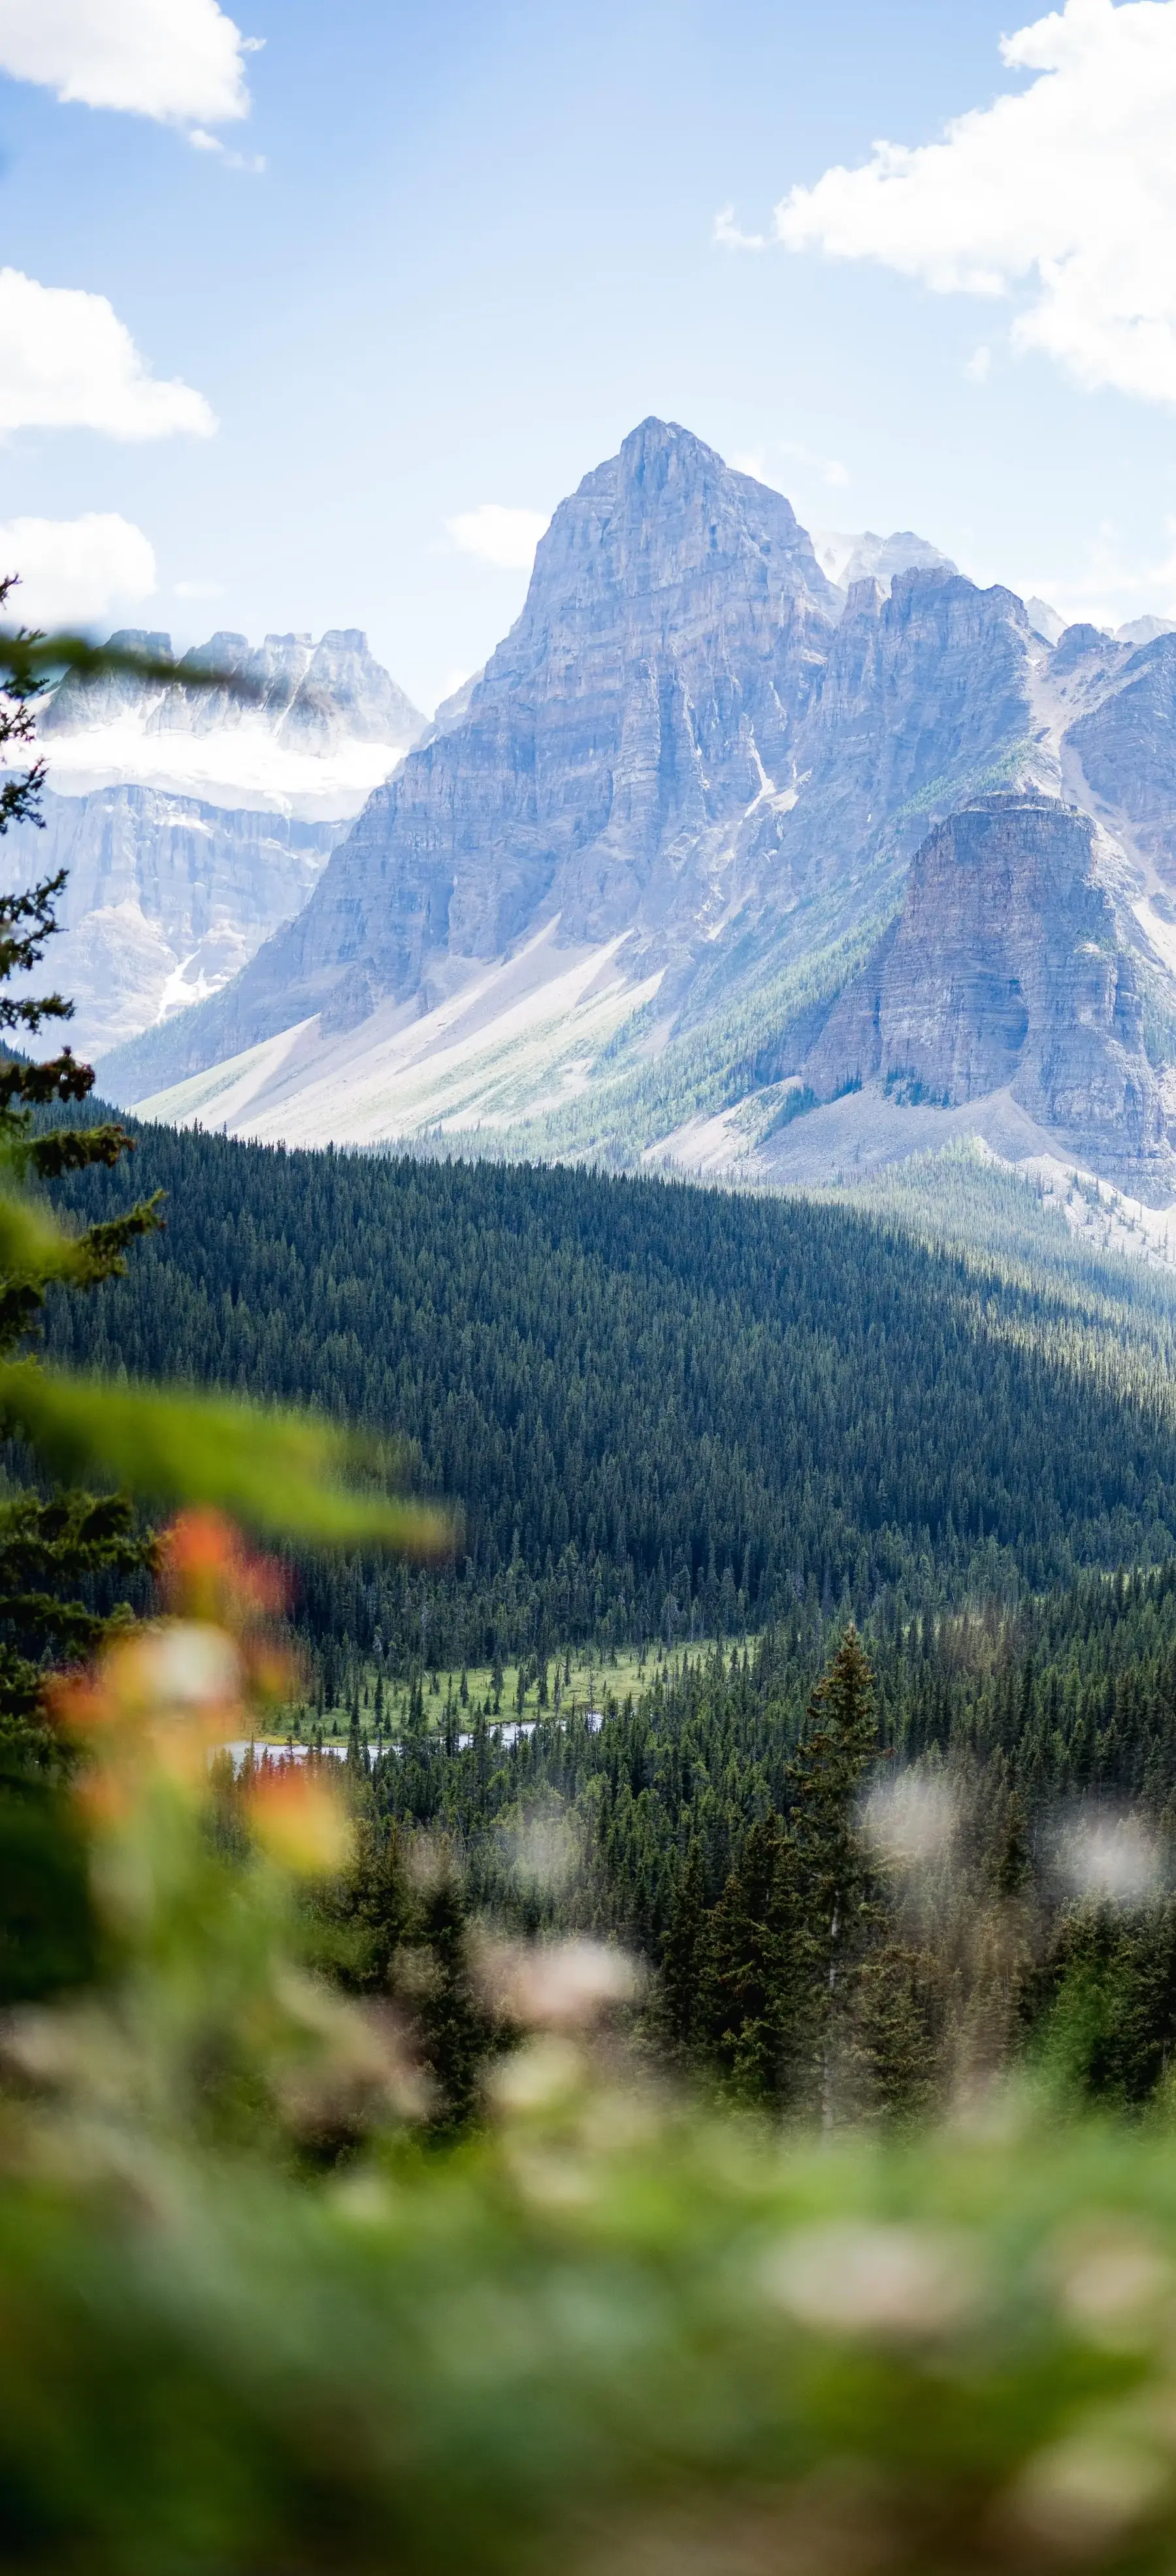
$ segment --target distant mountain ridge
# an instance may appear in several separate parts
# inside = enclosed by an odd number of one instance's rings
[[[141,680],[136,674],[113,673],[94,680],[67,675],[44,711],[38,729],[53,751],[62,736],[87,735],[129,719],[150,736],[265,732],[291,749],[326,752],[345,740],[406,748],[424,729],[426,719],[370,652],[366,634],[360,629],[327,630],[316,645],[309,634],[269,634],[257,648],[242,634],[221,630],[179,659],[178,672],[196,674],[202,668],[236,673],[251,686],[249,697],[178,681]],[[126,629],[112,635],[110,642],[164,659],[172,657],[171,637],[166,633]]]
[[[258,648],[240,634],[220,632],[181,658],[181,674],[203,667],[242,673],[251,695],[114,673],[95,679],[66,678],[38,716],[38,742],[49,771],[42,830],[10,834],[5,855],[18,883],[65,866],[69,874],[54,962],[59,981],[76,999],[75,1042],[96,1056],[220,988],[247,963],[263,940],[305,904],[327,858],[366,796],[424,729],[425,719],[372,655],[362,629],[338,629],[322,635],[269,635]],[[120,630],[113,642],[169,659],[172,639],[164,632]]]

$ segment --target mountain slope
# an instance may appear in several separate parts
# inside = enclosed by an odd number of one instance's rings
[[[303,906],[348,820],[306,820],[252,807],[234,808],[141,785],[123,783],[72,798],[46,788],[42,800],[42,831],[10,834],[6,848],[9,873],[23,880],[65,869],[69,878],[57,912],[61,931],[50,952],[53,981],[76,1000],[71,1039],[80,1052],[94,1058],[227,983],[275,928]]]

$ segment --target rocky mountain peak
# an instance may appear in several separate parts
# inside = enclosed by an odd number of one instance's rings
[[[808,599],[832,617],[840,611],[840,597],[820,569],[811,542],[784,496],[727,466],[714,450],[682,426],[650,417],[629,435],[617,455],[594,470],[559,508],[538,548],[523,622],[545,617],[553,606],[565,621],[582,589],[593,606],[619,590],[642,602],[664,602],[661,634],[688,612],[691,598],[706,611],[726,589],[741,585],[755,598]]]
[[[1116,657],[1115,639],[1107,632],[1086,621],[1079,621],[1066,627],[1059,636],[1054,649],[1051,669],[1055,678],[1070,672],[1094,654],[1113,661]]]

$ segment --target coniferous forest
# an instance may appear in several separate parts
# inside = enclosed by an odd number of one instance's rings
[[[1141,1274],[1139,1306],[1109,1297],[1105,1283],[1041,1285],[844,1210],[575,1171],[293,1153],[149,1127],[138,1132],[136,1188],[164,1192],[165,1231],[141,1245],[128,1274],[88,1298],[51,1301],[46,1344],[55,1357],[135,1379],[156,1375],[302,1405],[404,1441],[415,1483],[459,1507],[462,1528],[450,1563],[424,1573],[355,1559],[300,1569],[300,1621],[310,1643],[368,1657],[377,1643],[396,1671],[552,1654],[569,1642],[745,1636],[805,1604],[843,1619],[1044,1590],[1088,1568],[1157,1561],[1176,1548],[1176,1296]],[[70,1214],[92,1221],[120,1205],[118,1175],[70,1174],[55,1194]]]

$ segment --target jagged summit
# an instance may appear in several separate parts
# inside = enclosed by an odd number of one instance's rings
[[[897,574],[913,569],[941,568],[953,574],[958,569],[953,560],[928,541],[910,530],[896,531],[884,538],[871,530],[853,534],[829,530],[815,530],[810,533],[818,561],[831,582],[847,591],[861,579],[874,578],[885,592]]]
[[[502,956],[521,938],[557,917],[560,943],[598,944],[629,934],[654,972],[687,950],[701,923],[721,921],[742,824],[761,798],[789,791],[792,737],[842,608],[786,498],[737,472],[684,427],[649,418],[560,505],[537,549],[524,609],[473,688],[461,719],[425,741],[369,805],[288,938],[269,943],[216,1018],[186,1028],[179,1050],[245,1045],[319,1011],[329,1032],[355,1027],[382,1003],[418,995],[440,968]]]

